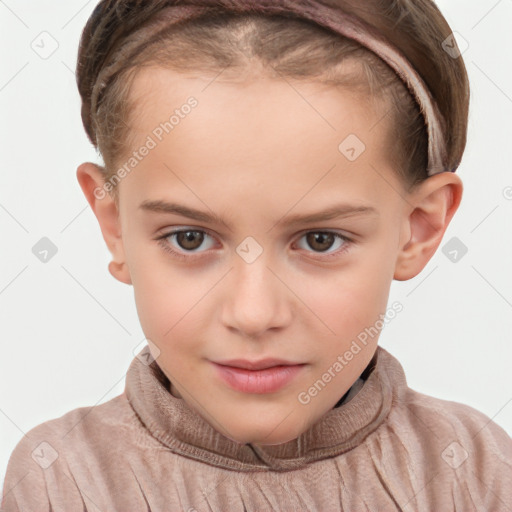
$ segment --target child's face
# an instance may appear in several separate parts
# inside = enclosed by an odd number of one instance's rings
[[[130,152],[142,148],[150,136],[157,144],[119,184],[120,237],[114,253],[125,263],[126,282],[133,284],[137,308],[144,333],[161,351],[156,361],[173,383],[172,391],[224,435],[240,443],[277,444],[294,439],[331,410],[369,363],[378,345],[374,327],[382,326],[391,283],[396,274],[399,251],[410,238],[408,216],[413,208],[388,159],[389,148],[386,144],[387,118],[366,108],[361,98],[318,84],[264,79],[237,84],[220,80],[187,78],[170,71],[150,68],[139,75],[132,90],[139,107],[133,121],[135,141]],[[304,364],[287,384],[271,392],[233,390],[219,375],[214,362],[237,358],[253,361],[271,357]],[[180,214],[146,209],[141,205],[156,201],[199,211],[224,221],[196,220]],[[292,217],[316,214],[340,207],[369,209],[315,222],[288,222]],[[155,130],[177,110],[176,125],[168,134]],[[189,235],[173,236],[157,241],[174,230],[192,231]],[[338,147],[352,133],[366,145],[364,153],[355,138]],[[192,95],[197,101],[196,107],[180,109]],[[328,236],[333,232],[351,240]],[[167,252],[165,245],[182,256]]]

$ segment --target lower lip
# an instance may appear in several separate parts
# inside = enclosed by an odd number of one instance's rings
[[[290,382],[301,370],[306,365],[278,366],[262,370],[249,370],[231,367],[213,363],[220,377],[233,389],[248,393],[269,393],[276,392]]]

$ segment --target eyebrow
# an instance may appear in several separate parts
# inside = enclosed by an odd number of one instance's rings
[[[307,224],[347,217],[358,216],[380,216],[379,212],[373,207],[364,205],[354,205],[343,203],[331,207],[322,211],[309,214],[303,214],[285,215],[277,224],[281,223],[286,226],[290,226],[298,224]],[[143,210],[151,212],[160,213],[174,214],[189,218],[201,222],[223,225],[229,229],[231,229],[225,221],[213,213],[209,213],[188,207],[177,203],[158,200],[146,200],[138,207]]]

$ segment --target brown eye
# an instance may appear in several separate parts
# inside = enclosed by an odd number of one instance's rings
[[[334,234],[330,233],[325,233],[319,232],[317,233],[310,233],[306,235],[306,239],[309,246],[313,249],[322,252],[328,250],[333,244],[336,238]]]
[[[197,231],[180,231],[175,234],[177,242],[181,249],[188,250],[194,250],[200,247],[204,240],[204,233]]]
[[[208,254],[208,250],[215,246],[214,237],[203,230],[191,229],[178,229],[167,233],[161,236],[156,239],[159,245],[173,257],[185,260],[193,261],[194,258],[199,258]]]
[[[340,233],[328,231],[309,231],[301,236],[298,245],[299,247],[311,255],[317,255],[317,258],[324,259],[339,258],[347,251],[348,251],[353,244],[352,240]]]

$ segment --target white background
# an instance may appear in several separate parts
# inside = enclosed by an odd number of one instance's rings
[[[79,97],[74,76],[79,36],[97,1],[30,1],[0,0],[0,140],[1,154],[0,189],[0,338],[2,345],[0,364],[0,486],[10,453],[25,433],[37,425],[79,407],[101,404],[123,392],[126,371],[144,337],[138,321],[131,288],[114,280],[106,269],[110,258],[95,218],[76,181],[76,168],[84,161],[100,162],[81,125]],[[472,90],[468,145],[459,173],[465,185],[463,200],[438,251],[421,274],[408,282],[393,282],[389,302],[400,301],[405,309],[381,333],[380,343],[402,363],[410,387],[425,394],[470,405],[484,413],[512,434],[512,394],[510,362],[512,354],[512,199],[511,147],[512,143],[512,65],[510,53],[512,46],[512,0],[442,0],[437,3],[452,27],[470,44],[463,55],[469,72]],[[30,45],[45,30],[58,42],[59,48],[46,60],[37,55]],[[32,247],[45,236],[58,247],[58,254],[45,264],[32,254]],[[465,244],[469,252],[457,263],[451,262],[441,249],[454,236]]]

